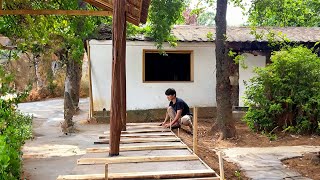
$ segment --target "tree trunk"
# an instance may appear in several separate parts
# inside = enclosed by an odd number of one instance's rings
[[[65,82],[64,103],[64,121],[62,125],[61,125],[63,133],[69,133],[74,132],[74,127],[73,129],[74,124],[72,120],[75,113],[78,102],[74,101],[77,99],[77,89],[78,81],[77,83],[78,78],[77,71],[79,71],[79,63],[74,60],[69,60],[67,61],[66,74]]]
[[[123,110],[121,106],[124,103],[122,102],[125,97],[122,96],[125,92],[124,82],[125,78],[125,69],[122,69],[125,62],[125,58],[126,32],[125,33],[126,27],[126,17],[125,10],[126,0],[114,0],[113,3],[113,36],[113,51],[112,74],[112,85],[111,89],[112,89],[111,95],[110,126],[110,138],[109,145],[110,147],[109,156],[115,156],[119,155],[120,138],[122,126],[122,114]]]
[[[78,110],[79,110],[80,88],[82,73],[82,58],[81,60],[77,61],[73,59],[67,59],[66,62],[67,62],[66,73],[65,85],[64,100],[64,121],[61,125],[62,131],[65,133],[69,133],[74,132],[74,122],[72,121],[73,117]],[[78,2],[79,8],[84,9],[85,9],[85,3],[83,3],[83,0],[79,0]],[[67,55],[64,57],[68,57],[68,51],[61,51]],[[78,24],[79,26],[83,26],[83,24]],[[62,54],[60,54],[60,57],[62,57]]]
[[[82,64],[83,63],[74,61],[74,63],[72,67],[73,75],[75,75],[71,77],[72,88],[71,91],[71,96],[74,108],[75,108],[76,112],[79,110],[79,105],[80,93],[80,89],[82,73]]]
[[[216,75],[217,82],[216,85],[216,91],[217,113],[217,118],[216,120],[220,135],[220,140],[236,136],[235,135],[235,127],[233,123],[232,116],[231,93],[231,87],[229,78],[230,74],[230,70],[229,69],[231,61],[229,60],[232,58],[228,58],[228,51],[226,47],[226,20],[227,4],[227,0],[217,0],[217,11],[215,20],[216,22],[216,70],[217,68]],[[215,130],[213,126],[212,131]]]

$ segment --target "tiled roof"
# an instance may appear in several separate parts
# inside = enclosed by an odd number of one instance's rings
[[[265,34],[263,38],[257,40],[254,35],[251,34],[252,30],[250,27],[227,27],[227,41],[232,42],[251,42],[255,41],[262,42],[267,41],[266,34],[272,32],[278,35],[281,31],[282,34],[281,37],[285,37],[284,36],[293,42],[315,42],[320,41],[320,28],[318,27],[260,27],[256,29],[257,34]],[[215,27],[199,26],[179,25],[181,26],[176,26],[172,29],[172,33],[177,37],[178,41],[187,42],[210,42],[215,40],[215,35],[216,29]],[[132,40],[150,40],[143,37],[143,36],[137,36]],[[208,38],[208,34],[212,34],[212,38]]]
[[[287,38],[291,41],[296,42],[315,42],[320,41],[320,28],[316,27],[285,27],[281,28],[273,27],[265,27],[263,28],[257,28],[256,31],[259,34],[267,34],[270,32],[276,33],[274,34],[282,33],[281,37],[285,36]],[[201,41],[199,42],[213,41],[215,38],[215,31],[216,31],[215,27],[193,26],[176,26],[172,31],[179,41]],[[249,27],[227,27],[227,41],[232,42],[242,42],[263,41],[267,41],[266,35],[261,39],[257,40],[253,34],[252,36],[252,29]],[[207,36],[209,32],[213,34],[212,39],[208,39]]]

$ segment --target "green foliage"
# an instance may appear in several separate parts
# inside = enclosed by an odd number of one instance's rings
[[[65,60],[72,60],[81,61],[84,51],[84,41],[92,36],[98,25],[104,22],[111,23],[110,18],[102,17],[80,16],[72,16],[38,15],[36,16],[27,15],[23,16],[0,16],[0,33],[8,37],[18,45],[18,49],[23,52],[30,52],[37,58],[45,53],[47,54],[54,53],[62,49],[66,49]],[[17,0],[15,1],[5,1],[4,8],[7,9],[64,9],[68,10],[81,9],[85,9],[94,10],[93,6],[75,1],[59,1],[49,0],[44,3],[40,0]]]
[[[198,20],[198,24],[200,25],[207,26],[214,26],[215,24],[215,13],[213,12],[203,12],[201,13],[200,13],[197,20]]]
[[[236,170],[238,171],[234,171],[236,172],[234,173],[238,180],[242,180],[241,174],[241,170]]]
[[[32,119],[31,117],[22,115],[21,113],[16,110],[17,103],[19,103],[22,99],[26,97],[27,91],[21,93],[15,92],[11,85],[13,77],[5,72],[0,65],[0,175],[1,173],[0,180],[13,180],[20,179],[21,167],[21,154],[22,156],[21,148],[25,141],[26,140],[31,137],[32,133],[32,126],[31,128]]]
[[[320,0],[254,0],[248,13],[250,18],[248,20],[251,25],[258,26],[278,26],[282,27],[289,26],[295,26],[316,27],[320,27]]]
[[[240,65],[243,69],[247,69],[248,67],[245,63],[245,55],[236,53],[237,52],[232,51],[232,49],[230,49],[228,53],[228,56],[233,58],[233,59],[235,63]]]
[[[309,49],[301,46],[297,47],[289,48],[273,53],[271,60],[273,63],[264,68],[257,68],[255,71],[258,75],[251,79],[245,93],[246,97],[246,105],[250,108],[244,118],[250,128],[259,131],[272,132],[277,128],[292,132],[303,133],[312,133],[316,132],[320,133],[320,90],[320,58]]]
[[[182,0],[152,0],[149,12],[149,30],[146,34],[151,37],[156,43],[156,45],[158,49],[162,49],[163,47],[163,42],[164,42],[168,41],[171,46],[175,46],[176,44],[176,39],[171,33],[171,29],[174,24],[182,17],[182,13],[185,8],[185,2]]]

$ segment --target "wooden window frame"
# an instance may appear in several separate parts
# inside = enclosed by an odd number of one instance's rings
[[[143,53],[142,72],[142,77],[143,83],[193,83],[194,81],[194,51],[192,50],[163,50],[167,53],[185,54],[190,54],[190,81],[146,81],[145,78],[145,54],[148,53],[157,53],[161,52],[159,50],[149,49],[143,49]]]

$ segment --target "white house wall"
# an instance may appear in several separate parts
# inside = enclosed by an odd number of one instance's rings
[[[254,69],[257,67],[265,67],[266,65],[266,57],[264,56],[255,56],[251,54],[246,53],[244,54],[245,58],[244,63],[247,67],[246,69],[242,68],[240,64],[239,67],[239,106],[244,106],[244,98],[245,87],[244,82],[247,82],[257,74],[254,73]]]
[[[215,86],[216,82],[215,67],[215,48],[213,43],[199,43],[195,42],[183,43],[179,43],[177,48],[172,48],[165,46],[165,50],[193,50],[194,60],[194,82],[182,83],[175,82],[169,83],[143,83],[143,49],[156,49],[153,42],[137,41],[128,41],[127,44],[126,58],[127,78],[127,109],[130,110],[163,108],[167,106],[168,102],[164,93],[167,88],[175,88],[177,92],[177,96],[185,100],[190,106],[207,107],[216,106],[216,93]],[[112,53],[112,46],[110,40],[104,41],[90,40],[90,51],[92,67],[92,78],[93,92],[94,110],[99,111],[104,108],[109,111],[110,107],[111,97],[111,75]]]

